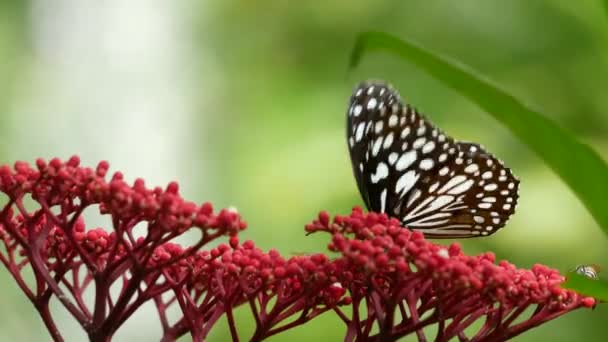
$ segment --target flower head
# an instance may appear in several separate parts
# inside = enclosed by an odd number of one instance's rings
[[[525,271],[505,261],[497,263],[492,253],[475,256],[466,256],[458,244],[443,246],[429,242],[419,233],[411,231],[383,214],[367,213],[356,207],[350,215],[332,218],[325,212],[305,228],[307,233],[329,233],[329,253],[284,257],[276,250],[262,251],[251,241],[240,242],[238,233],[247,226],[236,211],[228,208],[215,213],[210,203],[199,205],[182,199],[175,182],[163,188],[148,188],[142,179],[128,185],[119,172],[106,180],[109,164],[100,162],[96,169],[81,167],[76,156],[64,162],[54,158],[50,163],[38,159],[35,167],[19,161],[14,167],[0,166],[0,189],[5,201],[0,208],[0,237],[6,248],[0,254],[0,260],[38,310],[53,339],[63,340],[49,308],[51,298],[56,298],[80,324],[92,341],[107,340],[147,301],[156,304],[165,342],[189,333],[194,340],[204,340],[219,318],[228,319],[232,339],[239,339],[232,310],[241,305],[250,307],[256,326],[250,341],[258,341],[305,323],[324,313],[333,312],[346,324],[345,341],[392,340],[414,333],[421,340],[426,340],[424,327],[437,325],[437,341],[454,339],[504,340],[575,309],[595,306],[595,300],[561,288],[564,276],[542,264]],[[89,207],[110,218],[111,227],[88,227],[82,215]],[[200,232],[198,240],[186,246],[175,243],[174,239],[189,231]],[[168,322],[167,309],[177,305],[181,314],[176,321]],[[29,284],[23,276],[28,267],[35,276],[35,284]],[[483,320],[481,328],[473,332],[468,329],[477,320]],[[85,291],[95,292],[92,305],[84,298]],[[209,248],[209,243],[222,237],[228,241]],[[137,235],[134,228],[144,225],[144,233]],[[527,308],[535,308],[527,317],[523,317]],[[119,287],[118,293],[109,290]]]
[[[447,340],[464,336],[464,330],[477,320],[484,319],[484,324],[471,338],[477,340],[504,340],[572,310],[582,307],[593,307],[595,300],[559,287],[565,279],[558,271],[542,265],[534,265],[531,270],[519,269],[504,260],[496,264],[494,255],[490,253],[474,256],[466,256],[457,243],[446,247],[425,240],[422,234],[401,227],[398,220],[374,213],[364,214],[360,208],[355,208],[350,216],[337,216],[332,223],[326,213],[321,213],[318,219],[306,227],[308,232],[326,231],[332,235],[329,249],[340,253],[349,271],[340,280],[341,284],[348,289],[354,303],[366,304],[366,315],[359,311],[359,305],[353,306],[353,317],[344,320],[357,339],[368,338],[369,325],[376,321],[381,330],[377,337],[393,340],[413,332],[422,337],[424,327],[434,323],[439,327],[436,340]],[[521,323],[514,323],[529,307],[535,307],[534,313]]]

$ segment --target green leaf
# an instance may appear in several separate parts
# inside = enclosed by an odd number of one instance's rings
[[[357,66],[365,54],[378,51],[388,51],[414,64],[476,104],[504,125],[550,166],[574,192],[606,233],[608,235],[608,209],[607,205],[608,187],[608,166],[594,150],[579,141],[571,134],[546,117],[528,107],[475,72],[428,51],[411,42],[404,41],[383,32],[366,32],[359,35],[352,53],[350,63],[351,69]],[[525,187],[525,179],[521,183]]]
[[[575,291],[583,295],[593,297],[602,301],[608,301],[608,282],[601,280],[595,280],[575,273],[571,273],[567,275],[567,280],[560,286],[563,288],[570,289]]]

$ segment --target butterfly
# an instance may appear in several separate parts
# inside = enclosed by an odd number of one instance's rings
[[[574,272],[578,274],[586,277],[590,279],[596,280],[600,278],[599,277],[600,267],[597,265],[579,265],[571,272]]]
[[[503,163],[477,143],[457,141],[436,127],[413,107],[402,102],[399,93],[390,85],[381,81],[366,81],[357,86],[351,96],[347,113],[347,141],[354,175],[359,191],[369,211],[385,213],[400,220],[403,226],[423,232],[426,237],[439,238],[460,238],[490,235],[502,228],[513,213],[517,204],[519,181]]]

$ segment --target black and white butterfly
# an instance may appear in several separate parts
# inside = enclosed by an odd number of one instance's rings
[[[596,280],[600,278],[599,277],[600,267],[596,265],[579,265],[572,271],[578,274],[586,277],[590,279]]]
[[[457,141],[445,134],[409,105],[403,104],[397,91],[384,82],[368,81],[356,87],[351,97],[347,114],[347,139],[353,170],[359,190],[368,209],[377,212],[382,212],[399,219],[404,226],[424,233],[426,237],[441,238],[458,238],[490,235],[503,227],[508,219],[514,212],[517,203],[519,181],[504,164],[478,144]]]

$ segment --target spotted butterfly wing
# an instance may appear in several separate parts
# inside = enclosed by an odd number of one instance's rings
[[[381,82],[365,82],[358,86],[351,97],[347,117],[347,137],[354,175],[361,195],[369,210],[386,213],[391,216],[399,218],[405,227],[423,232],[427,237],[442,238],[457,238],[490,235],[502,227],[513,213],[518,199],[518,181],[501,162],[479,145],[472,143],[456,141],[437,128],[414,108],[402,103],[398,93],[389,85]]]

